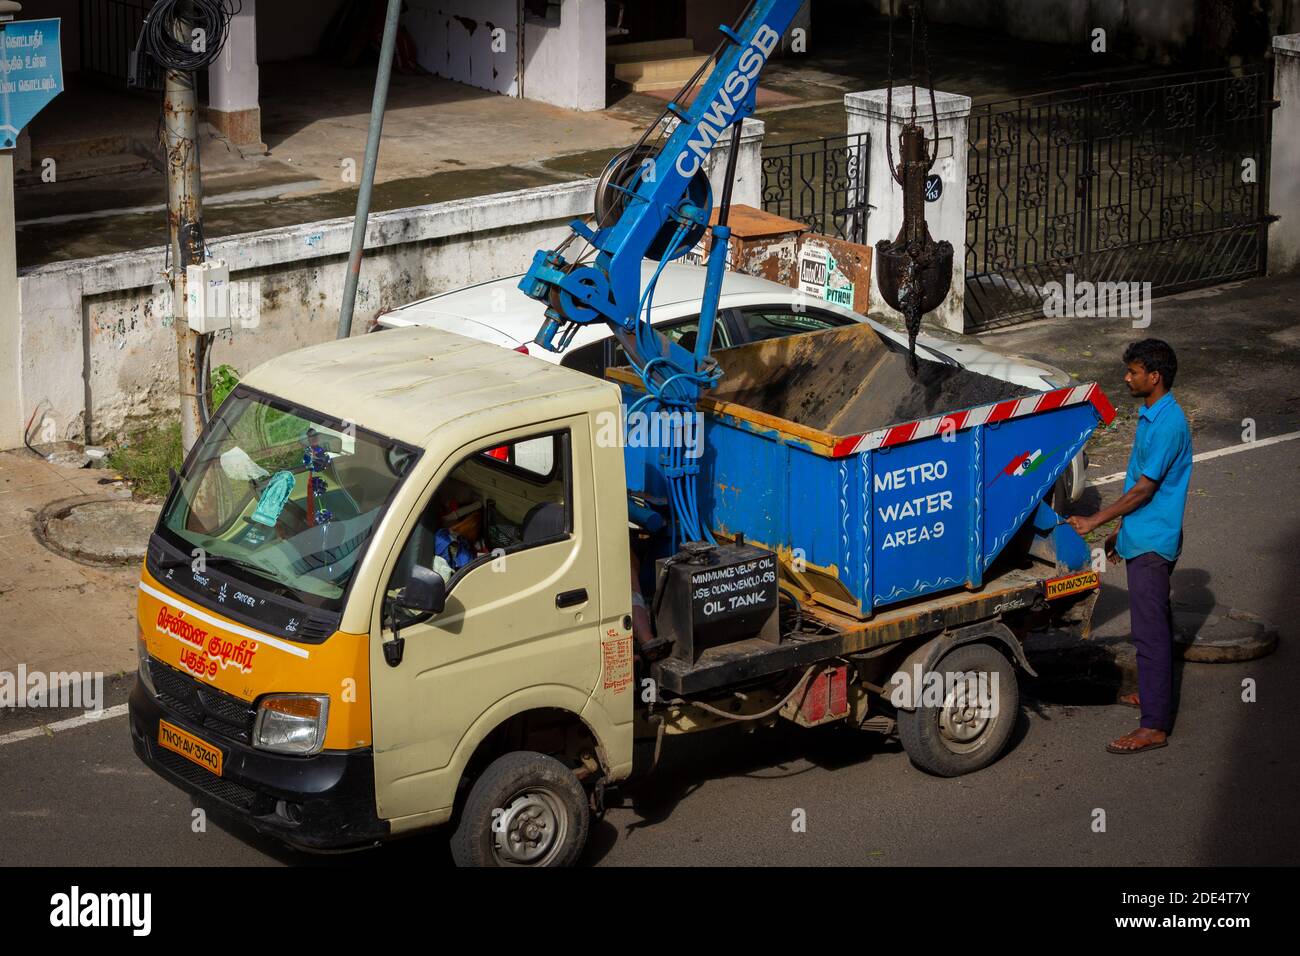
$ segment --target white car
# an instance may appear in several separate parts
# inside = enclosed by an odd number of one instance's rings
[[[545,305],[525,295],[517,286],[522,276],[513,276],[435,295],[381,314],[373,330],[415,325],[433,326],[520,351],[598,376],[608,367],[626,364],[620,346],[604,322],[580,327],[565,353],[553,353],[532,342],[544,320]],[[715,351],[754,341],[865,322],[882,336],[906,347],[906,335],[843,307],[801,294],[797,290],[759,278],[727,271],[724,278],[714,339]],[[919,356],[1041,391],[1072,385],[1070,376],[1053,366],[993,352],[973,344],[958,344],[923,334],[916,339]],[[675,264],[665,267],[656,286],[651,315],[654,327],[687,349],[694,349],[705,279],[704,267]],[[1079,453],[1063,477],[1061,493],[1077,502],[1085,485],[1086,455]],[[649,282],[657,263],[643,263],[643,282]]]

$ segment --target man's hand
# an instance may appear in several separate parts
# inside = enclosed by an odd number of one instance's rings
[[[1104,545],[1104,552],[1111,564],[1118,564],[1122,559],[1117,552],[1117,540],[1119,531],[1118,527],[1106,537]]]
[[[1096,521],[1096,515],[1085,516],[1077,515],[1066,519],[1068,523],[1081,537],[1085,537],[1099,526],[1099,522]]]

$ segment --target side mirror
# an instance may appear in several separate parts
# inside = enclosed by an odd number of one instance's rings
[[[446,585],[441,575],[432,569],[417,564],[412,569],[410,576],[406,583],[400,602],[402,607],[419,612],[441,613],[445,607]]]

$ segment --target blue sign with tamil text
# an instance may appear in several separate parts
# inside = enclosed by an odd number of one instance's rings
[[[63,90],[63,79],[60,43],[60,19],[48,19],[0,23],[0,149],[13,148],[19,132],[56,96]]]

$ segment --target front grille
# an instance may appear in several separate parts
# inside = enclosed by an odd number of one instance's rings
[[[256,791],[229,780],[222,778],[174,753],[159,746],[154,746],[154,752],[158,763],[183,780],[215,798],[244,810],[253,810],[260,796]]]
[[[250,743],[256,713],[255,708],[247,702],[197,681],[189,676],[150,657],[150,672],[160,702],[168,709],[177,713],[193,723],[220,735],[245,743]]]

